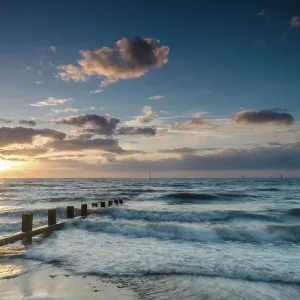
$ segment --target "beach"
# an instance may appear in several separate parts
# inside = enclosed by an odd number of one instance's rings
[[[20,230],[22,212],[33,212],[34,227],[47,224],[47,209],[56,208],[58,221],[66,218],[66,205],[74,205],[78,212],[82,203],[87,203],[92,213],[83,219],[69,220],[64,228],[49,235],[34,237],[31,244],[18,243],[1,248],[0,273],[0,299],[100,299],[133,299],[160,300],[201,299],[205,300],[224,299],[275,300],[300,298],[299,252],[300,246],[299,194],[299,180],[295,179],[229,179],[154,179],[150,180],[136,179],[124,180],[68,179],[64,180],[8,180],[3,183],[3,198],[0,211],[1,235],[6,236]],[[92,210],[91,203],[110,200],[122,197],[124,205]]]
[[[1,260],[0,271],[0,299],[5,300],[27,299],[30,300],[50,300],[54,299],[73,300],[78,300],[87,299],[91,300],[104,298],[109,300],[126,299],[137,299],[133,292],[125,288],[120,284],[116,285],[100,279],[96,276],[81,276],[75,275],[61,268],[56,267],[52,265],[32,260],[27,260],[19,258]]]

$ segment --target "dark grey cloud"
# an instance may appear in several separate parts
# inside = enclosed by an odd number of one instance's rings
[[[91,139],[73,138],[75,139],[63,140],[56,140],[49,142],[46,146],[55,150],[60,151],[71,151],[94,150],[98,150],[108,152],[117,153],[121,153],[124,151],[119,145],[117,140],[111,139],[103,139],[101,138]]]
[[[253,124],[262,124],[277,125],[281,125],[288,126],[293,124],[294,120],[293,116],[291,114],[275,109],[271,109],[269,110],[262,110],[258,111],[250,110],[244,110],[236,113],[236,114],[233,119],[236,124],[245,125],[245,126]]]
[[[82,115],[66,117],[54,121],[54,123],[58,124],[62,124],[71,125],[79,127],[89,126],[92,128],[87,128],[83,129],[83,132],[94,133],[94,134],[103,135],[112,135],[116,127],[119,122],[119,119],[108,116],[101,116],[94,114],[82,114]]]
[[[143,38],[135,35],[131,40],[124,38],[118,41],[111,47],[104,47],[93,51],[85,50],[80,51],[82,58],[76,62],[79,64],[77,66],[71,65],[58,66],[59,72],[56,76],[66,81],[72,80],[76,82],[85,81],[91,76],[99,76],[105,79],[101,83],[102,87],[119,80],[131,79],[135,79],[139,78],[147,73],[150,68],[159,68],[166,64],[168,60],[169,48],[165,46],[159,46],[159,41],[151,38]]]
[[[17,127],[1,127],[0,130],[0,146],[4,146],[12,144],[24,144],[29,143],[29,144],[33,142],[33,138],[37,136],[47,137],[60,140],[65,138],[66,134],[63,132],[50,129],[36,129],[19,126],[15,126]]]
[[[4,118],[0,118],[0,123],[9,124],[13,122],[12,120]]]
[[[166,149],[162,149],[157,151],[158,153],[173,154],[171,153],[178,154],[193,154],[199,151],[199,149],[188,147],[180,147],[182,148]]]
[[[179,158],[170,158],[154,160],[138,160],[133,158],[114,162],[114,172],[126,172],[126,170],[130,170],[130,172],[154,172],[161,172],[200,171],[205,171],[256,170],[300,170],[300,143],[292,143],[277,147],[267,147],[247,149],[224,149],[223,151],[211,152],[207,154],[199,155],[192,154],[188,155],[184,155]],[[109,171],[109,167],[103,167],[103,171]]]
[[[132,127],[128,126],[130,127],[121,127],[116,129],[115,132],[116,135],[138,135],[153,136],[156,134],[156,130],[154,128],[150,127]]]
[[[37,122],[34,120],[20,120],[19,123],[20,125],[35,126],[37,125]]]

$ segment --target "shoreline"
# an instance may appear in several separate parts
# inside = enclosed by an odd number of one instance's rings
[[[107,300],[128,299],[138,299],[134,292],[126,288],[123,288],[122,284],[118,285],[109,282],[105,282],[96,276],[86,275],[75,275],[61,268],[42,262],[19,257],[15,258],[8,257],[6,258],[1,258],[0,265],[0,299],[5,300],[14,300],[18,299],[27,300],[80,300],[84,299],[92,300],[102,298]]]

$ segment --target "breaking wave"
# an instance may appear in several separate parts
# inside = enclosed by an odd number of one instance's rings
[[[129,236],[142,237],[150,237],[154,238],[200,242],[236,241],[249,243],[258,242],[300,242],[300,226],[271,226],[232,226],[234,225],[226,226],[201,226],[194,224],[183,224],[171,222],[167,223],[155,223],[145,222],[141,223],[127,222],[100,221],[84,220],[73,220],[72,224],[77,228],[93,232],[99,232]]]

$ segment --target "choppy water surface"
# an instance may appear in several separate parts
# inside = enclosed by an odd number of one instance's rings
[[[57,218],[65,218],[66,206],[72,204],[79,208],[81,203],[91,203],[97,201],[121,198],[125,201],[124,206],[104,209],[96,211],[87,218],[74,220],[65,229],[56,232],[39,244],[27,247],[26,257],[57,264],[77,274],[90,274],[109,277],[111,281],[121,281],[135,291],[143,299],[300,299],[300,180],[292,179],[205,180],[201,179],[105,180],[2,180],[0,187],[0,235],[5,235],[20,230],[21,214],[27,211],[33,211],[35,226],[46,224],[47,209],[58,207]]]

